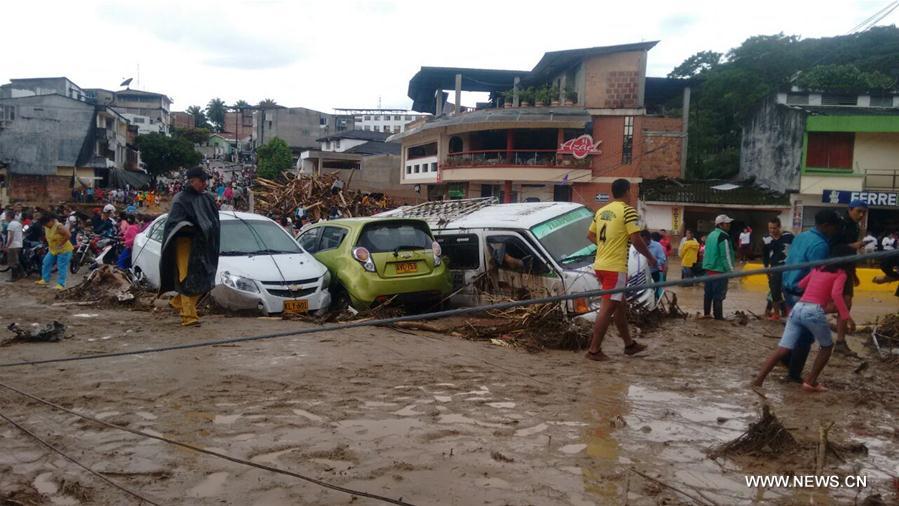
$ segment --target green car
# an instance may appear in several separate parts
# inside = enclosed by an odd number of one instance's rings
[[[438,302],[452,291],[452,282],[439,245],[435,240],[427,223],[422,220],[402,218],[349,218],[320,222],[303,231],[298,239],[301,246],[329,269],[332,274],[331,292],[337,305],[342,298],[356,309],[363,310],[396,297],[395,302],[411,305],[432,304]]]

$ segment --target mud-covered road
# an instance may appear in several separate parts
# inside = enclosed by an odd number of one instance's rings
[[[813,452],[781,458],[710,459],[707,451],[742,434],[757,417],[761,398],[746,385],[781,333],[780,323],[753,320],[747,325],[692,320],[671,321],[644,338],[649,353],[626,358],[614,333],[603,347],[615,359],[607,364],[585,361],[581,353],[558,351],[530,354],[523,351],[441,335],[377,328],[316,334],[233,345],[78,362],[0,369],[0,381],[97,418],[357,489],[418,504],[694,504],[695,499],[720,504],[845,504],[879,493],[888,502],[898,500],[892,479],[899,473],[899,367],[876,360],[856,339],[851,342],[866,362],[836,356],[821,378],[833,391],[813,396],[777,380],[784,372],[776,369],[765,388],[771,408],[800,442],[815,443],[820,422],[834,422],[831,441],[865,443],[869,454],[832,458],[825,474],[856,474],[869,477],[866,489],[748,489],[746,474],[814,474]],[[83,421],[0,389],[0,411],[93,469],[161,504],[370,504],[374,502]],[[201,328],[181,329],[172,314],[77,306],[54,306],[51,292],[21,283],[0,286],[0,324],[63,321],[72,337],[60,343],[11,345],[0,349],[0,362],[112,351],[303,328],[311,324],[250,317],[208,316]],[[138,503],[39,445],[9,424],[0,424],[0,504],[134,504]],[[890,299],[883,312],[897,309]],[[689,305],[696,294],[683,294]]]

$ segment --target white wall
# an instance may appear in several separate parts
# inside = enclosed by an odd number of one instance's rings
[[[856,133],[853,155],[854,169],[863,175],[865,170],[872,169],[897,169],[897,160],[899,160],[899,133]]]
[[[676,235],[680,235],[680,231],[673,231],[673,226],[672,209],[676,206],[668,205],[653,205],[641,203],[640,215],[641,217],[641,227],[645,227],[652,231],[656,231],[660,229],[664,229]],[[683,206],[679,206],[681,228],[683,228]]]
[[[432,170],[431,164],[436,164],[438,160],[436,156],[431,157],[417,158],[411,160],[407,160],[402,170],[402,182],[414,182],[418,183],[424,181],[432,182],[436,181],[437,172]],[[415,173],[415,166],[418,166],[419,171]],[[427,167],[427,171],[422,170]]]

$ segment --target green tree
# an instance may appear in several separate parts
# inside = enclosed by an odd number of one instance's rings
[[[241,99],[236,101],[234,105],[231,107],[234,109],[242,109],[249,108],[250,104],[244,100]]]
[[[208,129],[210,126],[205,113],[201,107],[195,105],[187,108],[186,113],[191,115],[194,120],[194,128],[204,128]]]
[[[193,166],[200,162],[202,155],[194,149],[193,143],[187,138],[176,135],[171,137],[160,133],[150,133],[137,136],[136,143],[142,160],[145,164],[149,173],[154,177],[168,173],[179,168]]]
[[[212,124],[214,131],[219,132],[223,130],[225,118],[226,108],[227,107],[224,101],[219,98],[213,98],[208,103],[206,109],[206,115],[210,123]]]
[[[858,93],[876,91],[885,91],[893,89],[896,84],[896,79],[878,71],[864,72],[854,65],[849,64],[843,65],[833,64],[831,65],[820,65],[800,74],[796,81],[797,86],[812,91],[826,91],[852,93]]]
[[[176,128],[173,133],[174,136],[185,138],[195,145],[198,144],[205,144],[209,139],[210,133],[208,129],[202,128],[188,128],[184,129]]]
[[[691,78],[699,75],[716,67],[721,63],[722,53],[711,51],[701,51],[687,58],[683,63],[676,67],[669,73],[667,77],[672,78]]]
[[[275,100],[270,98],[266,98],[258,103],[258,107],[261,108],[268,109],[278,107],[278,105]]]
[[[257,172],[260,177],[271,179],[275,178],[284,171],[290,169],[293,165],[293,157],[290,149],[286,142],[276,137],[267,143],[256,149],[257,161]]]

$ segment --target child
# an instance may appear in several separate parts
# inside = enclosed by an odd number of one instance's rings
[[[847,321],[850,328],[854,331],[855,326],[842,295],[845,283],[853,279],[855,267],[852,260],[843,263],[816,268],[800,281],[799,287],[804,291],[800,301],[795,305],[790,313],[779,347],[768,358],[752,385],[760,387],[769,373],[783,357],[787,356],[795,346],[803,331],[807,331],[813,335],[820,348],[811,372],[803,381],[802,389],[811,392],[823,392],[828,390],[817,382],[818,377],[830,358],[833,348],[831,332],[825,313],[831,303],[836,309],[841,321]],[[837,245],[831,249],[830,258],[845,257],[857,254],[847,245]]]

